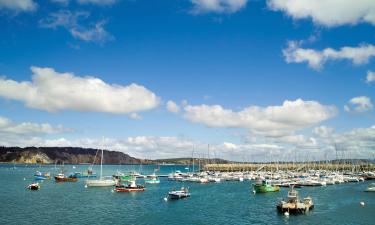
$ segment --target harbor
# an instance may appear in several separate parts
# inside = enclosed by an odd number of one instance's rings
[[[271,171],[286,170],[293,171],[316,170],[344,171],[371,171],[375,170],[375,163],[362,163],[354,164],[349,161],[345,162],[329,163],[325,162],[293,163],[247,163],[225,164],[205,164],[203,168],[204,170],[213,171],[231,172],[242,171]]]
[[[302,223],[307,224],[337,224],[346,223],[371,225],[374,219],[375,202],[374,193],[366,192],[367,188],[375,181],[371,180],[347,179],[351,177],[362,178],[366,171],[352,173],[348,175],[334,171],[313,170],[289,171],[249,171],[235,172],[203,171],[193,170],[193,166],[178,165],[168,166],[146,165],[122,165],[120,171],[124,174],[132,174],[137,177],[135,183],[135,192],[127,193],[126,186],[90,187],[85,187],[85,182],[98,178],[80,178],[75,182],[56,182],[52,179],[39,180],[39,188],[36,192],[24,188],[36,179],[32,176],[37,170],[43,174],[48,171],[52,176],[61,172],[59,168],[55,169],[53,165],[34,166],[14,165],[0,165],[1,184],[6,187],[0,196],[7,205],[12,205],[12,209],[23,213],[11,214],[10,208],[1,206],[2,214],[0,223],[11,224],[11,221],[25,222],[36,211],[46,210],[48,213],[38,220],[39,224],[47,224],[56,217],[59,212],[64,212],[67,216],[66,223],[76,224],[84,218],[87,223],[102,223],[115,217],[123,223],[128,224],[160,224],[160,220],[164,224],[192,224],[212,224],[216,223],[251,224],[261,223],[274,224]],[[294,216],[290,210],[290,217],[278,212],[277,206],[282,199],[286,199],[291,187],[281,187],[277,192],[261,193],[253,193],[253,186],[259,177],[268,181],[273,185],[281,184],[282,181],[305,181],[306,186],[297,189],[301,200],[308,196],[314,202],[314,210],[310,210],[303,216]],[[343,181],[330,185],[308,185],[308,180],[321,182],[334,174]],[[85,171],[89,165],[65,165],[66,175],[72,174],[76,171]],[[107,176],[114,175],[119,171],[119,166],[113,165],[103,165],[103,175]],[[148,184],[144,181],[155,172],[161,182],[157,184]],[[96,165],[91,168],[99,174],[100,165]],[[181,222],[181,215],[187,218]],[[31,204],[33,208],[27,207]],[[182,200],[172,200],[178,198]]]

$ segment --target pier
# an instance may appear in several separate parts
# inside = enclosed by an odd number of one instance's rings
[[[373,163],[347,164],[349,163],[313,163],[280,163],[279,164],[275,163],[253,163],[231,164],[208,164],[204,165],[204,170],[209,171],[233,172],[246,171],[271,171],[284,170],[299,171],[318,170],[341,171],[373,171],[375,168],[375,164]]]

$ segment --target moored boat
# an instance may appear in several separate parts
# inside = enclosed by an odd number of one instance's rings
[[[276,192],[280,190],[280,187],[276,185],[271,185],[268,180],[263,180],[265,179],[258,178],[255,185],[253,185],[253,188],[256,193],[263,193],[272,192]]]
[[[128,185],[124,186],[126,185],[122,185],[120,184],[115,186],[115,187],[114,191],[119,192],[141,192],[145,191],[145,187],[141,185],[138,185],[134,182],[136,181],[131,181]]]
[[[364,191],[367,192],[375,192],[375,183],[373,183]]]
[[[158,184],[160,183],[160,179],[158,177],[154,172],[152,175],[148,175],[145,179],[145,183],[148,184]]]
[[[103,172],[102,163],[103,165],[103,150],[100,151],[102,151],[101,160],[100,174],[100,178],[95,180],[86,180],[86,186],[89,187],[104,187],[113,186],[117,183],[116,182],[111,176],[105,177],[102,176]]]
[[[47,173],[43,173],[39,171],[35,171],[37,172],[34,174],[34,179],[37,180],[46,180],[51,178],[50,173],[46,172]]]
[[[113,175],[113,177],[121,182],[129,182],[134,180],[134,181],[136,180],[136,176],[135,176],[132,174],[125,174],[118,171],[117,170],[116,174]]]
[[[79,179],[76,177],[72,174],[68,176],[64,175],[66,174],[61,173],[55,176],[54,177],[56,182],[75,182]]]
[[[290,214],[298,214],[305,213],[313,209],[314,208],[314,204],[311,197],[307,197],[303,199],[303,201],[299,200],[298,192],[292,188],[288,193],[288,200],[286,201],[281,201],[276,207],[279,213],[284,213],[288,212]]]
[[[171,199],[178,199],[190,197],[190,193],[188,189],[189,188],[186,188],[182,187],[181,190],[173,190],[168,193],[168,197]]]
[[[33,183],[29,185],[28,185],[27,189],[32,190],[39,190],[40,186],[39,187],[39,183]]]

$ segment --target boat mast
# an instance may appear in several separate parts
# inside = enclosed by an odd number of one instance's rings
[[[101,163],[101,168],[100,175],[100,179],[102,179],[102,170],[103,156],[103,150],[102,148],[102,152]]]

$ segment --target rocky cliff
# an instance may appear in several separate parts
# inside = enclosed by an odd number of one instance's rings
[[[93,163],[94,159],[96,164],[100,163],[100,158],[101,152],[96,149],[81,148],[75,147],[28,147],[24,148],[16,147],[0,147],[0,162],[16,163],[45,164],[51,164],[56,163],[60,164],[63,162],[66,164]],[[121,152],[111,151],[104,150],[104,164],[133,164],[148,163],[152,163],[150,162],[141,160],[130,156],[126,154]]]

